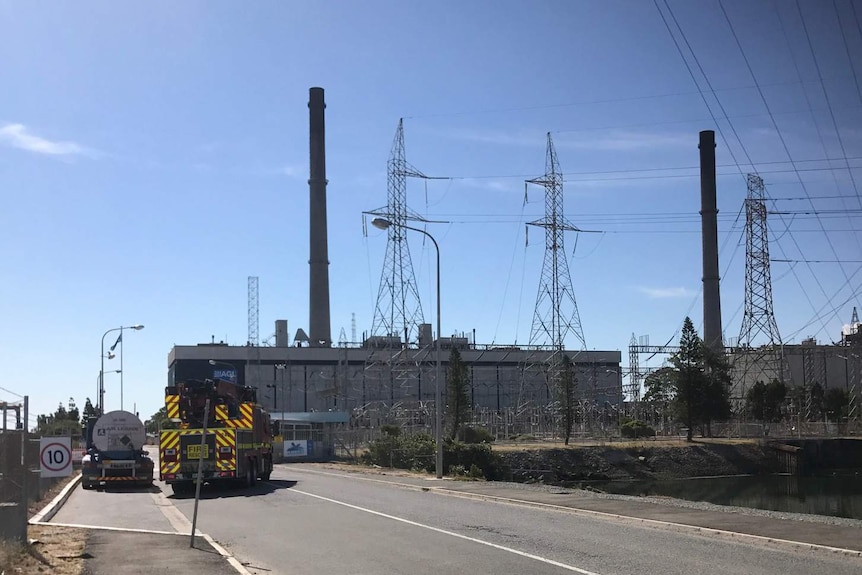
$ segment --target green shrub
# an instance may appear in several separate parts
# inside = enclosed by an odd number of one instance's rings
[[[385,424],[380,426],[380,430],[383,435],[396,436],[401,436],[401,429],[399,426],[391,424]]]
[[[376,440],[370,443],[367,451],[360,457],[363,463],[388,467],[421,471],[434,471],[435,461],[435,443],[433,437],[426,433],[407,434],[402,435],[398,427],[398,432],[394,434],[386,433]]]
[[[487,429],[479,427],[463,427],[459,433],[459,439],[465,443],[470,444],[488,443],[493,442],[495,438]]]
[[[622,437],[629,438],[654,437],[656,434],[655,430],[644,422],[637,420],[627,420],[620,427]]]
[[[456,466],[465,470],[469,469],[469,476],[475,478],[484,478],[490,480],[503,480],[507,475],[504,462],[500,456],[493,452],[488,444],[466,444],[447,440],[444,446],[444,473]]]
[[[436,444],[433,437],[426,433],[402,434],[385,433],[369,444],[366,452],[362,454],[361,461],[366,464],[428,472],[436,472]],[[474,478],[484,478],[490,480],[503,480],[509,475],[501,457],[493,452],[488,444],[467,444],[447,440],[444,444],[444,473],[457,474]]]

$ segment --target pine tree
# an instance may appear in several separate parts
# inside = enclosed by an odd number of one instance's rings
[[[680,339],[680,351],[672,356],[671,361],[678,373],[676,395],[674,399],[674,407],[680,418],[684,420],[687,427],[687,441],[693,441],[693,428],[697,420],[699,409],[705,386],[703,344],[696,331],[690,318],[686,316]]]

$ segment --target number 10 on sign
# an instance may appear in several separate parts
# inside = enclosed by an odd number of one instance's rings
[[[72,469],[71,439],[67,437],[44,437],[40,439],[40,453],[41,477],[58,477],[71,475]]]

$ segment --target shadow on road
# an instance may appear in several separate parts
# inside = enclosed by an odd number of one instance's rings
[[[201,486],[201,499],[211,499],[241,497],[249,497],[265,495],[271,493],[284,489],[288,489],[296,485],[297,481],[280,480],[274,479],[266,481],[258,481],[253,487],[235,486],[220,484],[211,484],[207,483]],[[189,493],[178,494],[174,493],[166,496],[172,499],[193,499],[195,495],[194,489]]]
[[[89,488],[88,491],[92,491],[120,493],[130,492],[153,493],[158,493],[160,490],[158,486],[150,484],[144,485],[131,485],[118,482],[113,482],[102,486]]]

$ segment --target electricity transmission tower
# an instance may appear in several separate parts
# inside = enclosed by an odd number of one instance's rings
[[[742,369],[735,370],[742,374],[740,396],[744,400],[745,386],[750,375],[756,374],[756,379],[767,382],[776,379],[783,380],[781,339],[773,309],[766,207],[764,182],[760,176],[750,173],[746,175],[747,185],[747,196],[745,201],[746,217],[746,255],[744,305],[744,314],[740,329],[739,345],[744,351],[734,363],[743,362]],[[752,346],[760,337],[762,346],[756,349]]]
[[[564,231],[582,231],[565,218],[563,207],[563,180],[550,132],[547,136],[546,171],[544,176],[526,181],[525,185],[534,184],[545,188],[545,218],[527,224],[545,229],[545,253],[529,343],[552,345],[555,350],[563,350],[566,338],[570,333],[577,338],[580,350],[585,350],[586,346],[564,246]]]
[[[375,309],[371,333],[376,336],[402,337],[405,347],[410,341],[418,338],[419,324],[423,323],[423,314],[407,239],[408,231],[404,227],[409,220],[426,221],[421,217],[410,211],[407,205],[407,177],[427,178],[406,161],[402,118],[398,125],[387,167],[388,199],[386,207],[367,212],[387,219],[391,224],[387,230],[387,246]]]
[[[545,229],[545,248],[543,265],[529,341],[530,345],[552,345],[551,354],[539,364],[528,362],[523,377],[538,368],[544,376],[549,396],[552,391],[555,395],[563,388],[565,339],[571,332],[579,341],[581,351],[586,348],[564,246],[564,231],[581,231],[566,219],[563,210],[563,180],[550,132],[547,136],[546,167],[545,174],[541,177],[525,181],[525,190],[531,184],[543,187],[545,191],[545,214],[543,218],[527,224]],[[576,383],[581,389],[581,397],[585,388],[590,389],[594,388],[595,374],[594,368],[587,376],[590,381]]]
[[[248,345],[257,347],[259,344],[259,280],[258,276],[248,276]]]

